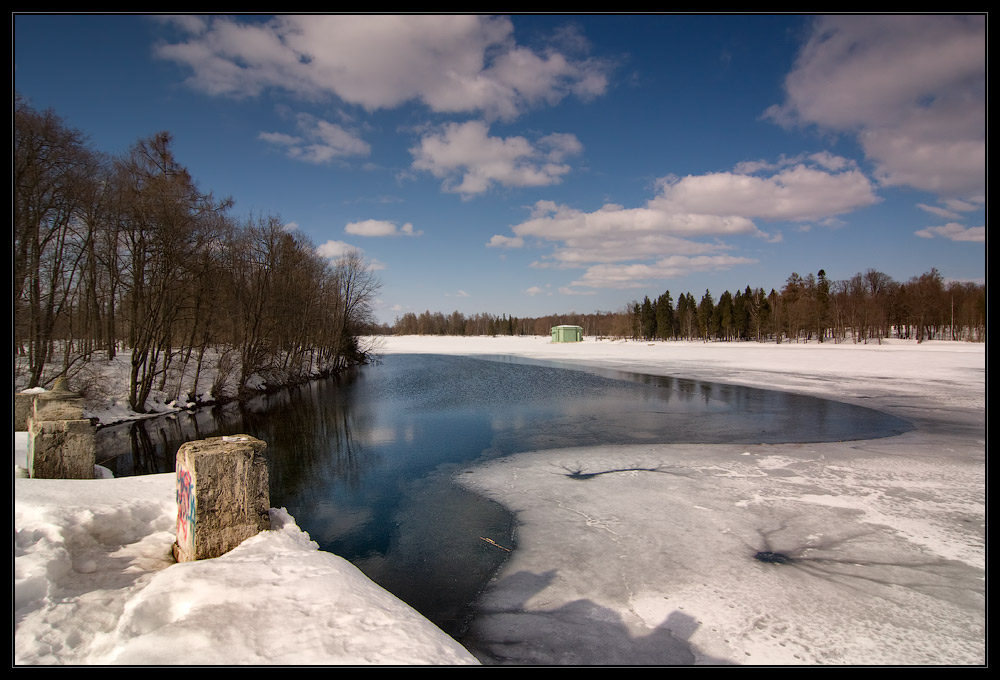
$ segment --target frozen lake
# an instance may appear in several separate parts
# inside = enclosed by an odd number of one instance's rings
[[[249,404],[101,431],[108,450],[117,446],[132,452],[103,462],[118,476],[171,471],[174,453],[182,441],[244,431],[268,442],[272,506],[286,508],[322,549],[348,558],[379,584],[408,603],[452,635],[461,636],[469,613],[467,608],[506,557],[516,538],[512,516],[499,506],[452,483],[454,474],[476,462],[529,451],[611,445],[655,443],[748,444],[874,439],[909,431],[907,421],[872,409],[791,393],[595,368],[568,368],[553,362],[496,356],[474,358],[434,355],[391,354],[342,381],[318,381]],[[566,469],[567,478],[587,479],[579,470]]]

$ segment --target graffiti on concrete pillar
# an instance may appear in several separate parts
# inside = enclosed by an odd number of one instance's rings
[[[177,471],[176,484],[176,498],[178,510],[176,533],[177,533],[177,544],[182,545],[188,545],[192,544],[195,528],[195,495],[193,485],[193,479],[190,471],[182,468]]]

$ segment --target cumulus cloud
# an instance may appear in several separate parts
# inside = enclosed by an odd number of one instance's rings
[[[385,265],[377,260],[365,257],[363,249],[362,249],[345,242],[336,240],[329,240],[316,247],[317,254],[324,258],[332,261],[336,261],[345,256],[355,253],[364,258],[369,268],[374,271],[385,269]]]
[[[520,248],[524,246],[524,239],[521,237],[509,237],[502,235],[493,235],[487,245],[488,247],[511,248]]]
[[[336,159],[351,156],[367,156],[370,152],[370,145],[353,133],[336,124],[303,113],[296,116],[296,126],[300,134],[294,135],[278,132],[262,132],[258,135],[259,139],[284,149],[288,157],[314,164],[324,164]]]
[[[976,197],[985,193],[985,36],[985,16],[902,15],[842,15],[817,19],[791,73],[785,78],[786,102],[768,109],[765,115],[782,124],[814,124],[824,129],[856,135],[869,159],[876,163],[878,180],[885,186],[908,186],[952,197]]]
[[[566,157],[580,153],[583,147],[574,135],[559,133],[543,137],[533,144],[523,136],[501,137],[490,136],[488,124],[481,121],[470,121],[463,123],[449,123],[440,130],[425,134],[410,151],[413,156],[412,168],[427,172],[444,181],[443,190],[468,196],[485,192],[495,185],[511,187],[548,186],[559,182],[572,168],[563,162]]]
[[[642,206],[630,208],[610,203],[590,212],[549,201],[536,202],[528,219],[512,227],[513,236],[495,235],[487,245],[498,247],[523,247],[530,241],[554,246],[551,252],[532,265],[538,268],[584,268],[588,270],[573,286],[624,288],[646,284],[650,280],[677,277],[689,272],[719,269],[755,262],[729,253],[734,247],[722,239],[751,237],[768,242],[781,241],[780,232],[762,230],[756,222],[825,222],[837,216],[878,202],[872,183],[848,160],[824,153],[777,161],[742,164],[744,171],[720,172],[694,176],[665,178],[658,182],[656,195]],[[767,168],[770,173],[750,174],[747,169],[758,171]]]
[[[172,22],[185,33],[183,39],[157,46],[156,55],[191,68],[190,85],[214,95],[255,96],[272,87],[311,99],[331,94],[368,110],[394,108],[410,101],[419,101],[435,112],[479,112],[491,118],[514,118],[530,107],[554,104],[567,96],[590,97],[603,94],[607,87],[608,64],[583,56],[574,58],[552,47],[536,51],[515,43],[513,23],[507,18],[476,15],[366,15],[293,15],[266,19],[212,16]]]
[[[931,238],[940,237],[955,241],[985,243],[986,239],[986,230],[985,226],[969,227],[953,222],[942,226],[927,227],[915,232],[916,235],[923,238]]]
[[[800,221],[813,220],[845,213],[878,202],[871,182],[862,172],[853,168],[840,172],[831,172],[822,168],[798,164],[767,177],[731,172],[721,172],[662,181],[661,195],[649,203],[651,207],[667,212],[724,215],[733,215],[775,221]]]
[[[327,259],[334,260],[344,256],[353,251],[359,251],[361,250],[352,245],[342,241],[333,240],[329,240],[316,247],[316,252],[322,257]]]
[[[371,219],[361,221],[349,223],[345,226],[345,232],[349,234],[371,237],[412,236],[417,236],[422,235],[423,231],[415,230],[411,223],[405,223],[398,227],[395,222]]]
[[[676,255],[658,260],[654,263],[608,264],[596,265],[589,268],[580,280],[573,282],[573,286],[622,289],[647,287],[654,281],[684,276],[690,273],[700,271],[715,271],[727,269],[737,265],[757,263],[756,259],[726,255],[707,255],[695,257]]]

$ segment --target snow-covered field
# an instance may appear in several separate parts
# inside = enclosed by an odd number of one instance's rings
[[[503,458],[460,475],[462,483],[514,510],[519,520],[517,548],[482,598],[467,646],[503,662],[542,664],[985,664],[985,346],[965,343],[808,344],[587,342],[555,346],[545,338],[472,338],[390,337],[381,342],[385,353],[500,354],[801,392],[876,408],[909,419],[916,429],[895,438],[837,443],[765,445],[647,445],[544,451]],[[25,435],[15,433],[15,664],[474,664],[473,656],[340,558],[318,551],[282,509],[272,510],[275,527],[217,560],[172,565],[169,557],[176,511],[172,475],[77,482],[17,479]],[[756,551],[782,552],[791,559],[781,565],[754,560]]]

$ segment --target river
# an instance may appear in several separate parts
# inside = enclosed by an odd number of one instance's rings
[[[453,636],[460,637],[471,612],[470,605],[516,544],[516,525],[507,511],[458,487],[452,478],[478,461],[518,452],[597,445],[688,442],[768,443],[833,441],[891,436],[912,428],[905,421],[874,410],[801,395],[706,382],[593,369],[570,368],[546,362],[500,357],[473,358],[433,355],[391,355],[336,379],[318,380],[246,402],[100,429],[101,464],[119,476],[173,471],[175,452],[184,441],[244,432],[267,442],[272,507],[285,507],[320,548],[342,556]]]

